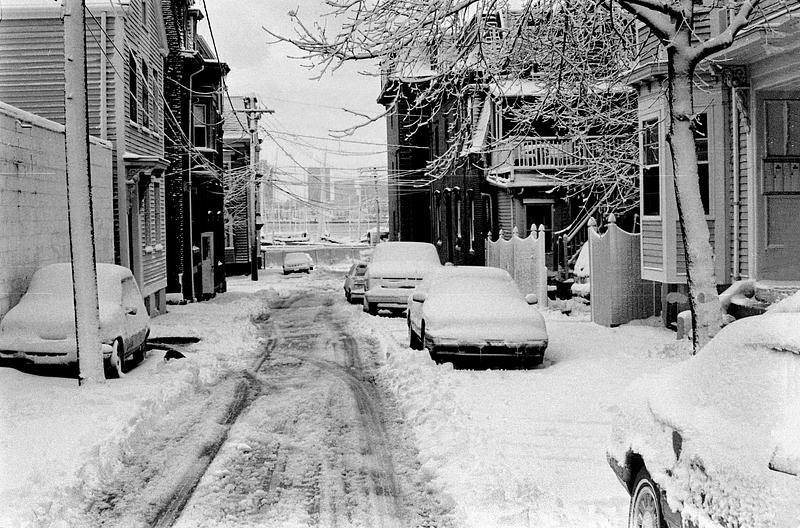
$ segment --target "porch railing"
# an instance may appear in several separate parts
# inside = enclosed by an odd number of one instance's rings
[[[558,136],[525,138],[516,136],[507,138],[499,142],[497,146],[492,153],[492,165],[497,171],[506,168],[535,169],[541,170],[579,168],[588,164],[588,160],[598,155],[601,148],[601,142],[607,142],[610,138],[599,136],[589,136],[580,141]],[[612,141],[624,141],[622,137],[611,137]]]

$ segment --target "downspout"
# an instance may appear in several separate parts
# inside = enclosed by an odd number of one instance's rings
[[[193,92],[193,77],[198,74],[204,71],[206,64],[202,64],[200,69],[189,76],[188,86],[189,90],[188,105],[189,128],[191,147],[188,156],[188,228],[189,268],[189,280],[191,295],[189,299],[195,302],[194,265],[193,223],[193,199],[192,201],[193,189],[192,170],[193,158],[192,160],[195,139],[194,134],[194,118],[192,104]]]
[[[107,88],[107,66],[108,60],[106,56],[107,46],[107,11],[102,11],[100,22],[101,26],[100,45],[102,51],[100,55],[100,96],[99,109],[100,121],[99,125],[100,131],[100,138],[104,140],[108,140]]]
[[[731,87],[731,114],[733,142],[732,148],[733,154],[733,165],[732,169],[733,189],[733,264],[732,268],[734,281],[739,280],[741,273],[739,256],[740,250],[740,216],[741,212],[740,195],[740,152],[739,113],[737,103],[737,91],[736,87]]]

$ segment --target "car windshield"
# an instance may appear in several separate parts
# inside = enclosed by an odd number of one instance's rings
[[[378,245],[374,251],[372,261],[377,262],[402,261],[414,261],[429,262],[439,264],[439,259],[437,251],[433,245],[425,243],[403,242],[386,242]]]
[[[287,253],[284,258],[284,263],[300,263],[307,262],[311,259],[307,254],[303,253]]]
[[[365,264],[359,264],[355,269],[354,274],[357,276],[361,276],[365,275],[367,269],[367,265]]]

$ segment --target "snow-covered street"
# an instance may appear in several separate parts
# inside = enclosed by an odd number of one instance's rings
[[[100,386],[79,388],[73,379],[42,376],[2,367],[0,474],[0,526],[349,526],[625,526],[628,497],[605,462],[605,450],[615,403],[630,379],[681,359],[683,348],[675,345],[674,333],[652,326],[630,325],[609,329],[553,311],[546,313],[550,342],[543,367],[532,370],[454,370],[450,364],[436,365],[425,352],[408,349],[405,319],[368,315],[343,300],[341,270],[317,270],[310,275],[284,277],[275,269],[265,271],[256,284],[244,278],[229,281],[229,291],[206,303],[170,307],[170,314],[154,319],[154,336],[200,336],[198,343],[181,347],[188,358],[165,362],[157,349],[125,377]]]

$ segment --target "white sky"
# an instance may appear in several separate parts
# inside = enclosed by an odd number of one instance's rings
[[[272,38],[262,30],[262,25],[277,33],[291,35],[293,30],[288,11],[298,9],[304,22],[318,20],[322,9],[322,0],[205,0],[220,58],[231,66],[227,81],[231,95],[255,93],[262,105],[275,110],[275,114],[261,119],[262,124],[270,130],[314,136],[328,137],[331,130],[346,128],[364,120],[343,111],[342,107],[373,116],[381,113],[384,108],[376,103],[380,88],[379,77],[360,75],[360,71],[377,72],[377,66],[367,63],[349,64],[319,80],[310,79],[317,74],[303,67],[303,61],[286,57],[300,53],[292,47],[284,44],[267,44]],[[332,170],[333,176],[357,176],[359,167],[386,167],[386,134],[385,119],[381,120],[345,139],[378,143],[369,145],[291,137],[279,133],[274,136],[301,165],[339,167],[351,169],[347,171]],[[306,174],[262,132],[263,143],[261,159],[293,173],[304,179]],[[200,32],[209,42],[207,20],[202,20]],[[196,7],[204,9],[203,0],[196,0]],[[366,153],[352,156],[353,152]]]

